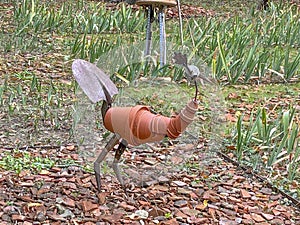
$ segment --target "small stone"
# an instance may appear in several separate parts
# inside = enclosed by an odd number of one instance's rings
[[[192,191],[184,188],[178,188],[178,194],[189,195],[191,192]]]
[[[184,208],[181,209],[183,213],[189,216],[196,216],[201,212],[199,211],[194,209],[186,208],[188,207]]]
[[[251,198],[251,196],[249,192],[243,189],[239,190],[241,191],[241,194],[242,198]]]
[[[236,203],[240,203],[243,201],[240,199],[236,198],[232,196],[229,196],[228,199],[232,202]]]
[[[158,190],[162,192],[166,192],[169,191],[169,187],[161,185],[156,185],[156,187],[155,185],[153,189]]]
[[[183,213],[179,210],[179,211],[176,212],[175,215],[176,218],[180,218],[185,219],[189,217],[187,215]]]
[[[87,212],[95,209],[99,207],[98,206],[97,204],[93,204],[92,202],[83,200],[81,203],[82,203],[82,207],[84,212]]]
[[[285,212],[286,210],[283,206],[279,205],[278,205],[274,208],[278,211]]]
[[[152,181],[148,181],[144,182],[144,187],[147,187],[155,185],[159,183],[157,180],[150,180]]]
[[[127,202],[122,202],[118,205],[121,207],[125,209],[126,210],[131,211],[135,209],[135,207],[126,203]]]
[[[248,206],[247,208],[249,213],[260,213],[261,211],[261,209],[257,206]]]
[[[272,193],[272,189],[268,188],[263,188],[259,191],[262,193],[267,195],[271,195]]]
[[[85,184],[90,182],[91,180],[91,176],[87,176],[89,177],[84,178],[80,181],[83,181],[81,182]],[[70,181],[70,180],[69,179],[69,181]]]
[[[46,219],[46,217],[44,213],[43,212],[39,212],[36,217],[36,219],[40,222],[44,222]]]
[[[197,218],[193,216],[194,217],[187,218],[188,225],[189,224],[206,224],[210,221],[209,220],[208,218]]]
[[[117,224],[123,216],[123,214],[115,214],[113,215],[105,215],[101,216],[101,220],[102,219],[110,224]]]
[[[186,186],[188,185],[184,182],[180,181],[173,181],[172,183],[180,187]]]
[[[59,215],[63,218],[73,218],[75,215],[72,213],[73,212],[68,209],[67,209],[61,214]]]
[[[261,216],[257,214],[253,213],[251,215],[252,219],[256,221],[257,222],[263,222],[266,220]]]
[[[179,224],[176,219],[177,218],[172,218],[174,219],[171,219],[167,221],[164,222],[165,225],[179,225]]]
[[[285,225],[292,225],[292,222],[288,220],[285,220]]]
[[[152,160],[149,160],[148,159],[144,160],[145,163],[149,165],[153,165],[152,166],[156,164],[156,161]]]
[[[63,200],[63,204],[70,207],[75,207],[75,201],[73,199],[66,197],[64,197]]]
[[[190,192],[189,196],[190,194],[190,199],[197,200],[199,198],[197,194],[193,192]]]
[[[170,181],[167,177],[163,176],[159,176],[161,177],[158,177],[158,182],[161,184],[168,183]]]
[[[281,212],[275,209],[272,210],[272,211],[275,216],[277,216],[281,215]]]
[[[242,176],[235,175],[232,179],[235,180],[239,183],[240,183],[246,180],[246,178]]]
[[[174,206],[177,207],[181,208],[187,205],[188,202],[185,200],[179,200],[175,202],[174,201]]]
[[[25,222],[24,220],[23,225],[32,225],[33,223],[26,221]]]
[[[251,219],[243,219],[242,222],[242,224],[247,225],[253,225],[254,223],[255,222]]]
[[[270,200],[274,201],[278,200],[282,198],[282,195],[280,194],[276,194],[278,195],[272,195],[270,196]]]
[[[195,192],[199,197],[202,196],[205,191],[204,189],[200,188],[195,191]]]
[[[198,206],[197,204],[195,208],[198,210],[202,210],[201,211],[207,208],[207,205],[203,204],[198,204]]]
[[[211,209],[213,209],[218,210],[219,208],[219,207],[213,204],[209,204],[208,202],[207,206]]]
[[[194,181],[191,182],[191,187],[195,188],[199,188],[203,187],[203,183]]]
[[[230,191],[229,190],[224,188],[220,186],[218,188],[218,193],[230,193]]]
[[[227,215],[233,216],[237,216],[235,215],[237,214],[236,211],[224,208],[223,209],[219,209]]]
[[[164,216],[165,215],[165,211],[164,211],[159,208],[153,208],[149,210],[149,216],[154,218],[155,217]]]
[[[73,145],[69,145],[65,148],[69,151],[74,151],[75,150],[75,146]]]
[[[154,220],[161,221],[167,220],[166,219],[166,217],[164,216],[158,216],[154,218]]]
[[[216,193],[211,191],[207,191],[205,192],[204,192],[202,197],[204,200],[208,200],[212,202],[219,202],[219,196],[216,196]]]
[[[67,189],[69,190],[72,189],[74,190],[78,188],[77,187],[75,183],[69,182],[64,182],[62,186]]]
[[[183,160],[183,158],[175,156],[172,156],[170,160],[174,165],[176,165],[180,164]]]
[[[243,219],[241,218],[236,218],[235,221],[236,222],[239,224],[242,223]]]
[[[268,222],[271,224],[274,225],[284,224],[284,221],[281,219],[275,218],[277,219],[274,219]]]
[[[243,214],[243,218],[246,219],[251,220],[252,219],[250,214]]]
[[[274,216],[270,214],[262,213],[262,216],[267,220],[271,220],[275,217]]]
[[[228,219],[223,217],[221,217],[219,223],[219,225],[237,225],[237,222],[233,220]]]
[[[34,186],[34,183],[32,182],[22,182],[21,181],[20,186],[26,187],[30,187]]]
[[[48,175],[50,172],[47,170],[42,170],[38,173],[41,175]]]
[[[15,206],[11,205],[10,205],[8,206],[7,206],[2,209],[4,213],[11,215],[12,214],[17,214],[19,210],[20,209]]]
[[[98,200],[100,205],[102,205],[106,202],[106,198],[109,193],[107,192],[101,192],[97,194]]]
[[[135,210],[135,214],[134,212],[135,216],[136,216],[141,219],[147,219],[149,217],[149,213],[147,211],[143,210],[137,210],[136,212]]]
[[[88,222],[84,223],[84,225],[94,225],[96,223],[91,222]]]
[[[4,214],[1,216],[1,220],[4,221],[11,221],[10,216],[6,214]]]
[[[11,217],[13,221],[23,221],[27,218],[26,217],[22,215],[14,214],[15,215],[11,215],[13,216]]]

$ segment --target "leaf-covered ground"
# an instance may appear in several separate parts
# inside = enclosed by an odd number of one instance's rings
[[[96,188],[94,175],[85,171],[78,165],[73,165],[62,167],[53,167],[48,170],[42,170],[37,174],[33,175],[25,170],[18,175],[9,171],[2,171],[0,179],[1,183],[0,190],[1,224],[141,224],[300,224],[299,209],[290,204],[288,200],[265,183],[250,175],[245,171],[220,157],[216,153],[207,152],[207,147],[202,142],[193,153],[195,158],[199,163],[199,167],[191,168],[187,171],[180,170],[170,176],[166,174],[144,184],[144,188],[134,184],[127,187],[125,192],[118,183],[113,174],[104,174],[103,179],[103,189],[99,193]],[[27,149],[36,157],[43,155],[54,155],[61,159],[78,159],[75,146],[65,146],[58,149],[45,149],[41,148]],[[142,163],[151,167],[157,162],[139,156],[133,163],[131,157],[134,149],[125,153],[126,164],[133,165]],[[170,151],[171,159],[174,165],[181,163],[181,159]],[[153,150],[158,161],[164,149]]]
[[[127,170],[132,169],[131,173],[138,169],[153,171],[163,165],[164,159],[168,156],[167,170],[143,183],[143,187],[133,181],[134,173],[129,178],[130,182],[125,191],[118,183],[115,176],[109,168],[103,167],[103,186],[100,192],[96,189],[94,175],[79,154],[81,153],[70,135],[72,115],[69,115],[75,97],[71,85],[73,81],[70,69],[70,62],[60,51],[58,44],[55,49],[45,54],[38,54],[11,52],[5,55],[0,54],[0,86],[7,81],[9,87],[3,99],[8,102],[10,94],[19,92],[27,97],[24,106],[13,110],[6,105],[0,106],[0,159],[1,163],[0,176],[0,224],[142,224],[262,224],[300,224],[300,205],[295,201],[294,203],[267,182],[254,175],[251,171],[233,164],[227,156],[211,150],[208,139],[200,137],[196,145],[178,145],[170,143],[164,146],[142,146],[142,148],[131,148],[124,153],[122,167]],[[228,100],[235,101],[228,107],[227,120],[236,121],[236,111],[249,111],[260,104],[255,99],[255,104],[245,100],[246,96],[230,89],[226,95]],[[289,100],[299,105],[299,99],[287,92],[279,96],[270,98],[261,104],[286,104]],[[61,43],[66,37],[52,35],[42,43],[45,48],[53,42]],[[42,85],[44,92],[38,93],[35,86],[30,90],[34,73]],[[17,94],[12,100],[12,106],[22,104]],[[195,10],[196,14],[202,13],[202,8],[185,7],[188,10]],[[42,108],[38,108],[36,96],[40,96]],[[295,93],[300,89],[296,86],[289,90]],[[44,115],[42,109],[48,110],[49,114]],[[4,33],[9,31],[9,27],[4,27]],[[60,96],[61,103],[54,96]],[[50,89],[52,84],[56,90]],[[200,119],[206,120],[202,114]],[[103,132],[99,129],[95,134]],[[189,157],[185,158],[187,151]],[[22,87],[21,92],[18,85]]]

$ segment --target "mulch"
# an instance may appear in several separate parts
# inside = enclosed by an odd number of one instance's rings
[[[189,168],[183,167],[176,169],[182,162],[181,152],[174,146],[170,148],[151,148],[151,151],[132,148],[124,154],[124,166],[135,169],[135,165],[140,165],[141,171],[156,166],[165,155],[170,155],[170,161],[174,166],[169,172],[157,175],[155,179],[149,180],[141,186],[131,180],[125,190],[121,187],[113,173],[107,173],[102,176],[103,185],[101,192],[97,190],[94,174],[84,169],[85,162],[80,159],[79,150],[76,146],[70,145],[66,146],[28,147],[26,151],[37,157],[52,157],[62,159],[70,159],[79,161],[76,165],[55,166],[48,170],[42,170],[36,173],[26,169],[19,174],[11,171],[0,170],[0,225],[9,224],[83,224],[87,225],[94,224],[102,225],[111,224],[163,224],[167,225],[188,224],[220,224],[224,225],[243,224],[255,224],[259,225],[276,224],[300,224],[300,206],[291,202],[286,196],[275,190],[267,182],[250,175],[244,169],[225,159],[214,152],[210,152],[206,142],[203,140],[198,146],[177,147],[185,151],[192,151],[193,156],[189,160],[189,164],[198,166]],[[182,10],[185,17],[204,15],[211,15],[215,14],[200,7],[182,5]],[[167,15],[174,18],[178,15],[176,7],[168,10]],[[1,145],[0,154],[1,158],[4,152],[12,152],[12,150]]]
[[[82,169],[80,165],[72,165],[64,167],[54,167],[49,170],[42,170],[38,174],[34,174],[29,171],[23,171],[18,175],[10,171],[0,171],[0,224],[100,224],[162,224],[168,225],[185,224],[258,224],[262,225],[273,224],[300,224],[300,210],[280,193],[275,192],[267,184],[247,175],[244,170],[225,160],[218,155],[209,151],[204,143],[193,148],[193,154],[198,157],[199,167],[186,170],[174,170],[171,175],[165,174],[157,176],[155,180],[148,181],[142,187],[133,182],[126,187],[126,191],[121,187],[112,172],[102,176],[103,187],[100,193],[96,188],[94,175]],[[58,149],[43,149],[36,148],[27,150],[36,154],[49,154],[64,159],[72,158],[79,159],[78,150],[75,146],[65,146]],[[132,156],[142,150],[134,148],[124,154],[124,165],[134,166],[142,163],[150,168],[154,159],[150,160],[137,155],[135,161]],[[182,163],[176,151],[172,153],[170,149],[171,161],[173,165]],[[152,149],[153,155],[161,156],[164,149]],[[5,149],[0,149],[0,152],[9,151]],[[191,148],[190,144],[186,148]]]

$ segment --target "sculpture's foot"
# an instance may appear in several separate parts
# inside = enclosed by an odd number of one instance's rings
[[[100,165],[101,163],[105,158],[110,150],[112,150],[115,145],[119,142],[119,135],[114,134],[112,138],[109,141],[105,147],[101,152],[97,158],[94,163],[94,169],[96,180],[97,187],[98,191],[101,191],[101,180]]]

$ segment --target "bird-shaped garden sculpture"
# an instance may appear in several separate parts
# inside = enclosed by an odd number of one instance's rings
[[[171,118],[161,115],[152,113],[149,106],[142,105],[138,105],[131,107],[118,107],[112,106],[113,100],[113,96],[117,94],[118,90],[115,85],[105,73],[94,64],[77,58],[72,65],[73,74],[80,87],[93,103],[103,101],[101,110],[104,127],[114,134],[108,142],[97,158],[94,163],[94,168],[98,190],[101,190],[100,165],[110,150],[111,150],[118,144],[113,163],[113,169],[120,184],[124,187],[124,182],[121,176],[118,164],[124,151],[129,144],[133,146],[154,142],[158,142],[166,137],[173,139],[177,138],[193,120],[198,107],[197,96],[198,88],[196,88],[196,93],[194,98],[189,101],[179,114]],[[184,59],[185,56],[177,52],[177,62],[181,64],[179,59]],[[185,65],[187,65],[187,60],[185,60]]]

